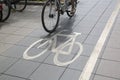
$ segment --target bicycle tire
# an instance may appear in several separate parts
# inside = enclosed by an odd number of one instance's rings
[[[17,11],[21,12],[26,8],[27,4],[27,0],[16,0],[16,2],[12,2],[12,8]]]
[[[46,32],[51,33],[54,32],[58,26],[59,20],[60,19],[60,10],[59,10],[59,6],[57,5],[56,7],[53,0],[49,0],[46,2],[45,5],[43,6],[43,9],[42,9],[41,20],[42,20],[42,25]],[[52,23],[52,26],[50,25],[54,18],[55,19],[56,16],[56,20],[54,20],[56,22]],[[53,14],[51,10],[53,9]],[[47,10],[47,8],[51,8]],[[49,13],[46,15],[46,13]],[[49,12],[48,10],[50,10]],[[48,23],[50,23],[49,25]],[[47,17],[49,17],[47,18]],[[51,18],[49,19],[49,18]],[[58,3],[57,3],[58,4]],[[50,6],[50,7],[49,7]],[[54,8],[54,9],[53,8]],[[50,22],[49,22],[50,21]]]
[[[71,15],[71,11],[72,7],[71,2],[68,3],[70,4],[67,10],[66,11],[67,14],[70,18],[73,17],[76,11],[72,14]],[[74,7],[76,10],[77,4],[77,0],[74,0]],[[69,9],[70,9],[70,10],[69,11]]]
[[[83,47],[81,43],[77,42],[74,43],[79,46],[80,50],[79,50],[77,55],[75,55],[75,57],[71,60],[66,62],[62,62],[58,60],[58,57],[60,53],[59,52],[58,50],[56,54],[54,57],[54,63],[58,66],[63,66],[73,63],[81,54],[83,50]],[[71,44],[68,44],[64,46],[69,46]]]
[[[3,17],[2,12],[2,11],[0,11],[0,22],[2,19],[2,15]]]
[[[46,39],[41,39],[37,41],[32,44],[24,51],[23,56],[24,59],[33,59],[39,57],[45,53],[50,47],[51,46],[50,43],[51,45],[51,40],[47,40],[40,45],[42,46],[38,46],[37,45],[43,41]],[[28,55],[28,53],[30,50],[35,48],[36,46],[38,47],[36,48],[39,49],[41,47],[45,46],[47,43],[48,45],[49,46],[45,47],[45,50],[41,51],[42,52],[38,54],[33,56]]]
[[[11,7],[10,7],[8,2],[6,0],[0,3],[2,6],[1,14],[2,16],[1,22],[2,22],[6,21],[9,17],[11,12]]]

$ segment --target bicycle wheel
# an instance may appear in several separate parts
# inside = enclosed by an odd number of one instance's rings
[[[56,6],[53,0],[48,0],[43,7],[41,16],[42,20],[42,23],[43,27],[45,30],[46,31],[50,33],[54,32],[58,25],[59,21],[60,14],[59,7],[60,6]]]
[[[66,9],[66,12],[69,17],[73,17],[76,11],[72,14],[71,13],[72,6],[70,1],[69,4],[67,11]],[[77,4],[77,0],[74,0],[74,7],[76,10]]]
[[[0,11],[0,22],[2,19],[2,11]]]
[[[11,9],[7,2],[5,1],[1,1],[0,3],[1,11],[0,12],[1,16],[1,20],[0,21],[2,22],[6,21],[9,17],[10,15]]]
[[[38,57],[42,55],[49,49],[51,45],[49,44],[51,44],[51,40],[50,40],[41,39],[37,41],[30,45],[25,51],[23,55],[23,58],[26,59],[33,59]],[[29,54],[28,55],[28,53],[29,53]]]
[[[73,63],[81,54],[83,50],[83,47],[81,43],[77,42],[75,42],[74,45],[77,45],[79,48],[79,50],[77,54],[69,61],[63,62],[58,60],[58,56],[61,54],[60,51],[57,52],[54,57],[54,63],[59,66],[63,66]],[[72,44],[68,44],[63,47],[64,48],[68,46]],[[62,54],[64,54],[63,52]],[[74,48],[74,47],[73,46],[73,48]]]
[[[12,3],[12,8],[16,10],[17,11],[21,12],[26,8],[27,4],[27,0],[17,0],[13,2]]]

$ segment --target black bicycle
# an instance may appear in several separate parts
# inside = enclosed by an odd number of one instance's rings
[[[62,15],[66,12],[69,17],[72,17],[75,13],[75,11],[72,15],[71,12],[72,7],[71,0],[65,0],[63,4],[59,1],[61,0],[48,0],[43,7],[42,12],[41,19],[42,17],[42,23],[43,27],[45,30],[46,31],[49,33],[51,33],[55,31],[58,25],[60,17],[60,14],[62,14]],[[77,4],[77,0],[74,0],[74,6],[76,10]]]
[[[27,0],[0,0],[0,21],[3,22],[9,18],[11,11],[11,9],[15,11],[20,11],[21,12],[25,9],[27,4]]]

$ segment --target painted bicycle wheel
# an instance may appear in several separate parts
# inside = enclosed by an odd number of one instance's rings
[[[54,63],[58,66],[65,66],[72,63],[78,58],[79,58],[79,57],[83,51],[83,47],[81,43],[77,42],[76,41],[73,45],[77,46],[78,47],[79,47],[78,53],[71,58],[73,59],[69,59],[71,60],[64,62],[65,61],[61,61],[58,59],[60,55],[64,55],[66,53],[60,50],[64,50],[62,49],[65,48],[71,45],[70,43],[65,45],[66,46],[64,46],[59,50],[57,51],[54,57]],[[67,53],[67,55],[71,55],[69,54]],[[72,49],[73,51],[74,46]]]
[[[45,53],[50,47],[51,46],[50,43],[51,45],[51,40],[43,39],[41,39],[37,41],[30,45],[25,51],[23,55],[23,58],[26,59],[33,59],[39,57]]]

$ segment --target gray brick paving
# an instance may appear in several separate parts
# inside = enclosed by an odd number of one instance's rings
[[[0,55],[11,57],[20,58],[22,57],[23,53],[27,47],[14,45],[14,46],[11,47],[2,53],[0,53]]]
[[[84,67],[88,59],[88,57],[83,56],[79,56],[81,57],[75,61],[75,62],[70,64],[69,67],[70,68],[74,69],[83,70]]]
[[[94,79],[95,80],[119,80],[117,79],[111,78],[103,76],[97,75],[96,75]]]
[[[17,61],[17,59],[5,57],[4,56],[0,56],[0,73],[3,73],[4,72],[12,65]]]
[[[120,64],[119,62],[110,61],[104,60],[102,60],[97,70],[96,74],[104,75],[110,77],[116,78],[119,79],[120,77],[120,72],[119,68]]]
[[[15,77],[14,77],[6,75],[2,75],[1,77],[0,75],[0,80],[26,80],[21,78]]]
[[[20,60],[16,63],[10,68],[5,72],[5,74],[18,76],[19,77],[28,78],[31,73],[41,64],[39,63],[37,63],[29,61],[24,60]]]
[[[74,80],[78,80],[79,76],[81,73],[80,71],[75,70],[67,69],[64,73],[62,77],[61,76],[60,80],[70,80],[68,79]]]
[[[109,60],[120,61],[119,57],[120,59],[120,53],[119,55],[120,49],[109,48],[105,48],[107,49],[105,50],[103,55],[102,58],[105,59]]]
[[[37,80],[41,79],[46,80],[54,80],[52,79],[58,80],[60,75],[63,73],[64,69],[64,68],[50,65],[44,64],[43,64],[31,75],[30,79],[33,80]]]
[[[77,7],[77,11],[75,16],[71,19],[69,19],[67,15],[62,15],[60,21],[59,26],[56,31],[55,33],[59,32],[57,31],[66,30],[70,31],[67,33],[78,32],[82,34],[76,38],[76,41],[81,42],[83,45],[84,50],[80,57],[74,62],[70,65],[61,67],[54,64],[53,60],[55,53],[53,53],[50,48],[46,53],[39,57],[35,59],[31,60],[26,60],[22,58],[23,54],[23,53],[27,47],[37,40],[47,37],[48,33],[44,31],[42,27],[41,20],[41,14],[42,6],[36,6],[34,5],[28,6],[26,10],[21,13],[17,12],[11,14],[10,18],[5,22],[4,23],[0,23],[0,80],[53,80],[78,80],[80,75],[92,52],[96,43],[100,36],[113,10],[117,0],[80,0],[80,2]],[[120,32],[119,33],[120,27],[119,28],[120,22],[120,14],[119,14],[106,42],[101,53],[93,71],[90,80],[120,80],[120,69],[119,71],[120,63],[119,55],[120,51],[120,40],[119,36]],[[71,59],[75,56],[78,51],[78,49],[75,45],[73,51],[72,49],[73,54],[68,56],[60,55],[59,59],[62,61],[67,61]],[[39,52],[43,50],[45,48],[41,48],[39,51],[35,51],[38,50],[33,48],[29,54],[30,55],[35,55]],[[66,40],[62,38],[59,38],[59,44],[63,43]]]

